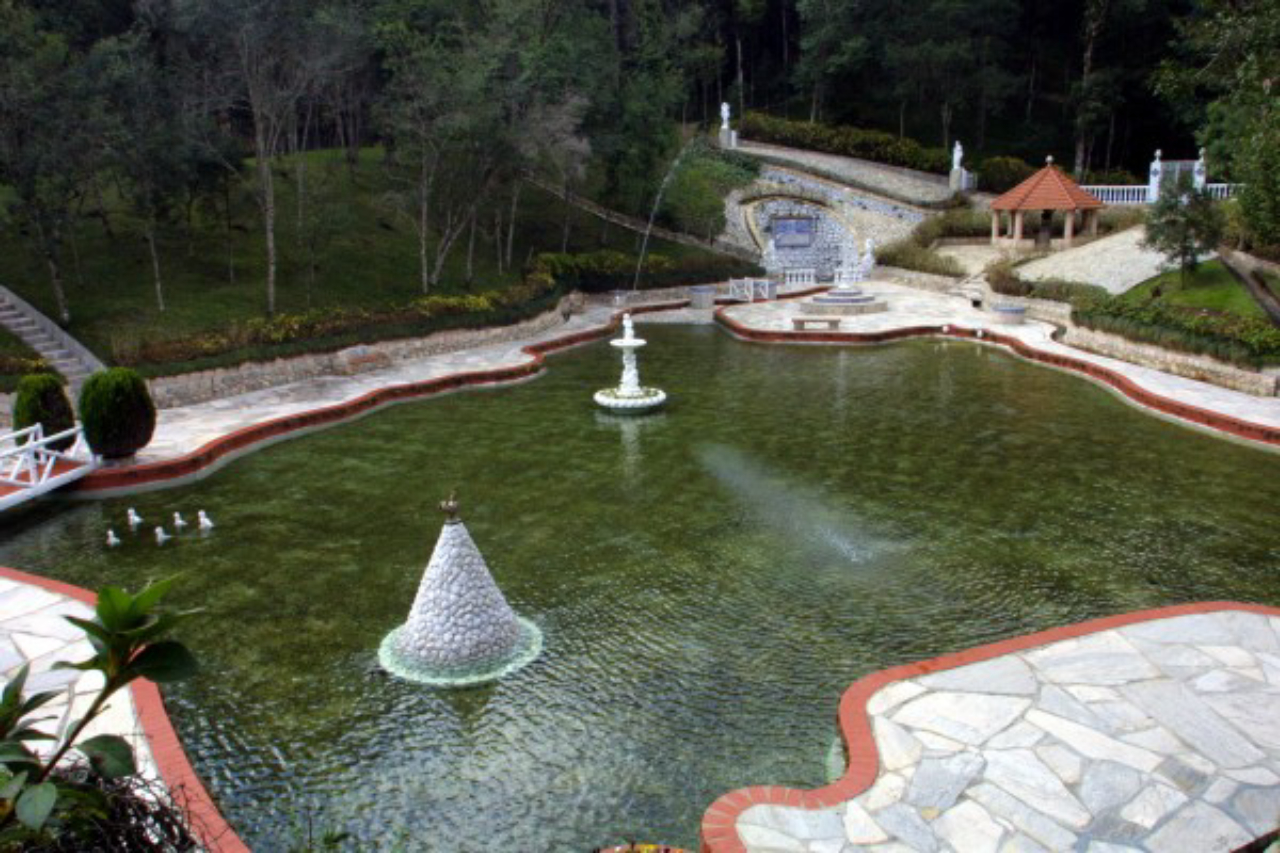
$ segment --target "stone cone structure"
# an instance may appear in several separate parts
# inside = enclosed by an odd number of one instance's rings
[[[456,516],[457,504],[452,499],[441,505],[449,515],[423,576],[407,621],[388,635],[380,648],[379,659],[385,669],[402,678],[444,686],[462,686],[500,678],[535,658],[541,649],[541,636],[536,626],[516,615],[494,581],[484,559],[461,520]]]

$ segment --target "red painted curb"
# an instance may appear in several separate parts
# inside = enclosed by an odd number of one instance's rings
[[[141,726],[162,779],[176,801],[186,809],[191,823],[190,828],[200,841],[204,849],[212,853],[249,853],[250,849],[239,837],[219,812],[215,803],[191,765],[164,707],[159,689],[153,682],[141,679],[131,683],[130,688]],[[39,587],[92,606],[96,605],[96,595],[91,591],[63,582],[0,566],[0,577]]]
[[[1085,635],[1147,621],[1228,610],[1242,611],[1280,617],[1280,608],[1256,604],[1232,602],[1202,602],[1164,607],[1099,618],[1016,637],[917,662],[905,664],[872,673],[856,681],[842,694],[837,715],[838,725],[845,742],[848,764],[844,777],[832,784],[809,792],[773,786],[756,786],[730,792],[715,800],[705,811],[701,826],[701,853],[746,853],[746,848],[736,832],[736,821],[745,810],[756,804],[784,805],[809,809],[829,808],[855,798],[873,785],[879,774],[879,757],[866,704],[877,691],[893,682],[959,667]]]
[[[220,437],[183,456],[157,462],[95,470],[69,487],[73,491],[88,492],[134,488],[192,475],[233,453],[247,449],[255,444],[299,430],[341,422],[390,403],[475,386],[513,381],[535,375],[542,371],[545,355],[607,336],[618,327],[623,313],[642,314],[688,307],[689,299],[638,306],[616,312],[607,324],[524,346],[521,351],[532,357],[532,361],[519,365],[447,375],[414,383],[376,389],[356,398],[336,404],[260,422]],[[794,299],[824,291],[826,286],[787,294],[779,298]]]
[[[1118,372],[1084,360],[1039,350],[1014,337],[984,330],[980,339],[976,331],[949,324],[945,333],[942,326],[925,326],[905,327],[873,333],[760,331],[743,325],[728,317],[722,308],[715,311],[715,319],[733,334],[747,340],[772,343],[825,343],[870,344],[921,336],[934,336],[979,340],[1004,346],[1028,360],[1079,373],[1107,384],[1131,400],[1162,413],[1239,438],[1271,445],[1280,445],[1280,428],[1255,423],[1191,405],[1148,391]]]

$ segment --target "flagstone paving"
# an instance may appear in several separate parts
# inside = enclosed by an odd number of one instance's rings
[[[971,853],[1018,851],[1081,851],[1085,853],[1231,851],[1277,828],[1280,809],[1280,618],[1241,610],[1224,610],[1141,622],[886,685],[866,702],[881,766],[872,787],[838,807],[818,810],[762,804],[749,807],[737,817],[736,831],[749,853],[834,853],[920,851]]]

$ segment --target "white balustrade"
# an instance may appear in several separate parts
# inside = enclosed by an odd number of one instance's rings
[[[0,509],[6,508],[80,478],[95,468],[96,464],[79,425],[50,436],[44,436],[42,424],[37,425],[0,436],[0,487],[9,487],[0,491]],[[71,446],[64,450],[55,449],[54,445],[62,443],[70,438]]]
[[[817,271],[812,268],[796,268],[783,270],[784,284],[787,286],[813,286],[817,280]]]

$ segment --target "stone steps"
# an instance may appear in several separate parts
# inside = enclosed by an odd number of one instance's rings
[[[21,307],[0,294],[0,325],[20,339],[56,371],[68,381],[74,391],[99,365],[89,363],[76,352],[69,348],[68,339],[57,336]]]

